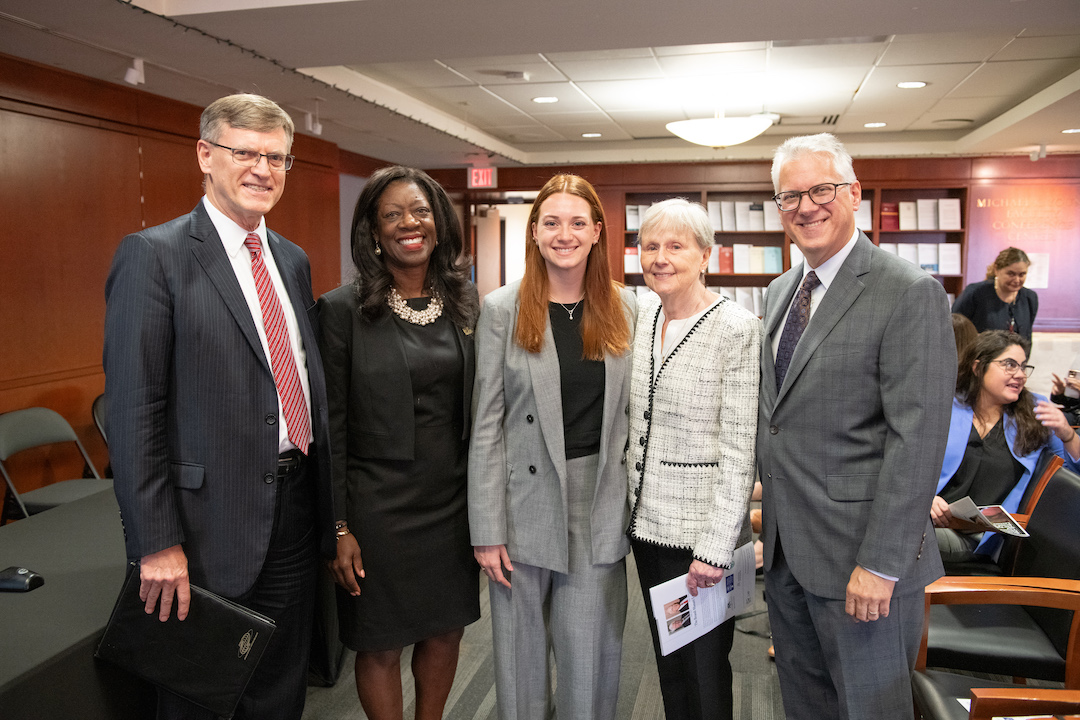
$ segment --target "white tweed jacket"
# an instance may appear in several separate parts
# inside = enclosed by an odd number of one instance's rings
[[[730,567],[754,482],[761,323],[752,313],[726,299],[709,309],[663,362],[653,381],[653,346],[660,306],[659,297],[651,295],[641,299],[633,354],[629,414],[629,440],[626,460],[632,516],[628,533],[635,539],[663,546],[691,550],[695,558],[716,567]]]

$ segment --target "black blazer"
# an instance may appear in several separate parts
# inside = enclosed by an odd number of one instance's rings
[[[412,383],[404,347],[389,310],[371,322],[361,319],[355,287],[350,283],[327,293],[318,300],[321,327],[320,340],[328,393],[335,517],[343,520],[346,516],[348,454],[364,458],[392,460],[413,460],[415,450],[415,425]],[[464,365],[464,423],[462,439],[468,439],[470,432],[473,383],[475,370],[474,328],[457,328],[455,335]],[[469,292],[476,293],[475,286],[469,285]]]
[[[247,303],[213,224],[201,203],[188,215],[125,237],[117,250],[107,282],[104,363],[109,410],[107,422],[116,493],[123,518],[128,556],[138,558],[177,544],[184,545],[191,581],[227,596],[240,595],[252,586],[263,564],[273,525],[278,455],[278,401],[273,378]],[[299,247],[269,230],[268,245],[285,285],[300,328],[310,385],[314,442],[312,477],[317,486],[321,550],[329,556],[334,554],[329,473],[328,417],[308,259]]]

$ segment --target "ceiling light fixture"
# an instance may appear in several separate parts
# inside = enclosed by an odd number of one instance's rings
[[[124,81],[134,86],[145,83],[144,60],[141,58],[133,58],[133,66],[129,68],[125,71]]]
[[[770,113],[761,113],[745,117],[725,117],[722,111],[712,118],[703,118],[671,122],[666,125],[667,130],[689,142],[714,148],[734,146],[748,141],[760,135],[779,119],[777,115]]]
[[[540,104],[547,104],[556,103],[560,100],[556,97],[552,96],[541,96],[532,98],[532,102]]]
[[[581,134],[581,138],[597,138],[602,137],[602,134],[598,132],[586,132]]]
[[[897,84],[897,87],[903,89],[920,89],[926,87],[928,83],[921,81],[905,81]]]
[[[864,124],[864,128],[877,128],[886,127],[886,122],[869,122]]]
[[[1064,134],[1075,134],[1080,133],[1080,128],[1069,128],[1071,129],[1066,129],[1061,132]]]
[[[1036,162],[1041,159],[1045,159],[1047,154],[1047,147],[1045,143],[1041,143],[1038,149],[1032,151],[1029,157],[1032,162]]]

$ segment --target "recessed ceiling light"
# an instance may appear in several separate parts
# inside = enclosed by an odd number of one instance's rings
[[[864,124],[864,128],[878,128],[885,127],[887,123],[881,122],[869,122]]]
[[[933,124],[938,126],[956,128],[973,124],[975,120],[966,118],[945,118],[943,119],[938,119],[933,121]]]
[[[1071,129],[1066,129],[1061,132],[1064,134],[1075,134],[1080,133],[1080,128],[1069,128]]]
[[[541,96],[532,98],[532,102],[540,104],[549,104],[558,102],[560,100],[556,97],[552,96]]]
[[[598,132],[586,132],[581,134],[581,137],[586,138],[597,138],[602,137],[602,134]]]
[[[921,81],[905,81],[897,84],[897,87],[903,89],[919,89],[925,87],[928,83]]]

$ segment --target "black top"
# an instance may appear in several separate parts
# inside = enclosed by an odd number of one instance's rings
[[[981,439],[973,423],[962,462],[953,476],[942,490],[940,496],[950,503],[969,495],[977,506],[995,505],[1000,504],[1017,484],[1026,470],[1011,454],[1004,432],[1002,419],[985,436]]]
[[[604,361],[583,360],[583,340],[581,328],[581,320],[585,304],[584,299],[577,308],[549,301],[549,317],[560,366],[561,393],[563,416],[565,452],[566,460],[598,453],[600,449],[605,383],[605,368]]]
[[[1033,290],[1022,286],[1013,303],[1006,303],[1000,299],[994,288],[994,279],[989,279],[984,281],[969,284],[963,291],[952,307],[952,312],[962,314],[970,319],[979,333],[988,330],[1010,330],[1031,341],[1033,325],[1038,309],[1038,296]]]

